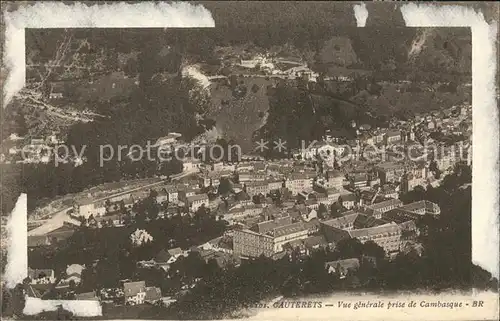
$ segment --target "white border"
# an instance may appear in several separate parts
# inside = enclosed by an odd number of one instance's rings
[[[97,4],[90,6],[75,1],[71,6],[60,2],[37,2],[33,5],[29,6],[24,5],[14,12],[5,12],[6,35],[4,59],[9,73],[4,89],[5,94],[3,98],[4,106],[8,104],[14,95],[24,87],[25,79],[25,28],[195,28],[214,27],[215,23],[211,13],[201,5],[194,5],[184,2],[169,3],[161,2],[145,2],[134,4],[128,4],[124,2],[109,4]]]
[[[415,4],[411,3],[400,6],[407,27],[470,27],[472,34],[472,112],[473,132],[472,139],[473,151],[472,170],[473,174],[472,183],[472,261],[490,272],[494,277],[499,277],[499,187],[499,124],[498,107],[496,101],[496,89],[497,56],[495,42],[497,38],[498,23],[488,24],[481,12],[476,12],[472,7],[460,6],[432,5]]]
[[[134,4],[122,3],[86,5],[75,1],[71,6],[58,2],[38,2],[33,5],[27,6],[20,6],[18,10],[4,13],[6,27],[4,61],[9,72],[4,88],[3,102],[4,108],[11,100],[25,85],[25,28],[169,28],[195,28],[214,27],[215,23],[211,13],[202,6],[183,2],[171,3],[146,2]],[[27,275],[27,199],[26,194],[22,194],[19,199],[9,221],[8,229],[9,235],[9,251],[5,279],[7,287],[13,287],[24,279]],[[23,312],[28,315],[34,315],[44,311],[55,311],[59,305],[63,305],[64,309],[72,312],[78,316],[98,316],[102,314],[101,305],[93,301],[59,300],[42,300],[28,297]]]
[[[495,100],[496,49],[494,43],[496,37],[497,25],[487,25],[482,14],[476,12],[469,7],[441,5],[426,5],[405,4],[400,7],[407,26],[418,27],[442,27],[459,26],[472,28],[473,54],[472,74],[481,76],[473,77],[473,143],[474,147],[473,162],[473,199],[472,249],[473,261],[498,277],[498,143],[498,112]],[[123,3],[88,6],[76,3],[70,7],[61,3],[50,3],[46,2],[27,7],[22,7],[17,11],[5,14],[6,30],[6,42],[4,59],[10,72],[4,88],[4,106],[24,86],[25,66],[24,28],[85,27],[107,28],[159,27],[213,27],[215,24],[211,15],[205,8],[183,3],[170,5],[163,3],[158,4],[144,3],[132,5]],[[14,228],[14,223],[26,220],[26,195],[22,194],[10,219],[10,248],[13,249],[8,258],[10,266],[27,265],[27,229]],[[368,16],[364,3],[353,7],[358,26],[363,27]],[[28,300],[25,310],[31,314],[54,308],[46,306],[48,302],[31,304],[32,300]],[[64,304],[66,309],[75,311],[77,315],[82,315],[82,303],[74,304],[68,301]],[[18,283],[23,275],[15,277],[9,267],[6,279],[9,285]]]

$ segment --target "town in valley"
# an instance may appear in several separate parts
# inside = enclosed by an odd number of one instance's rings
[[[98,301],[106,318],[221,318],[280,298],[284,300],[343,291],[383,291],[434,290],[471,287],[470,270],[477,269],[470,260],[470,232],[472,165],[472,114],[471,99],[470,54],[461,43],[470,33],[437,28],[379,32],[386,37],[358,36],[365,28],[309,38],[305,29],[280,43],[271,35],[253,40],[212,36],[217,30],[67,30],[27,31],[26,86],[12,104],[23,107],[16,112],[3,111],[8,125],[1,148],[1,166],[6,170],[2,185],[22,182],[4,193],[28,192],[28,278],[16,289],[26,296],[47,300],[73,300]],[[371,54],[361,44],[370,41],[383,43]],[[490,275],[480,270],[481,286],[490,287]],[[233,25],[229,22],[221,27],[227,35]],[[405,49],[391,44],[404,38]],[[1,212],[11,211],[7,197]],[[49,49],[38,44],[49,38]],[[149,158],[141,151],[147,144]],[[386,39],[394,31],[396,40]],[[426,48],[416,48],[423,40]]]

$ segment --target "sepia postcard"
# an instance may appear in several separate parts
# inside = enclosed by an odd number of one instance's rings
[[[2,13],[2,89],[0,165],[2,320],[185,320],[202,319],[305,320],[498,320],[499,139],[498,96],[498,3],[315,2],[206,1],[184,2],[31,1],[5,3]]]

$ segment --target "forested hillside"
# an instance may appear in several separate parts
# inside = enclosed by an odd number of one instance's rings
[[[470,98],[470,87],[460,86],[471,81],[471,31],[465,28],[424,29],[375,26],[364,28],[356,28],[351,6],[328,2],[305,3],[301,2],[201,2],[211,11],[216,22],[216,28],[198,29],[27,29],[26,37],[27,83],[45,95],[51,90],[46,84],[54,83],[64,92],[64,98],[50,103],[52,107],[78,115],[84,110],[104,115],[87,123],[67,119],[28,104],[23,100],[15,101],[1,111],[3,139],[12,133],[26,134],[27,139],[48,135],[55,131],[70,145],[87,145],[88,166],[93,167],[97,159],[96,148],[101,144],[143,144],[173,131],[180,132],[188,141],[205,130],[203,119],[217,128],[217,133],[228,140],[234,140],[248,151],[253,149],[256,137],[284,138],[292,148],[301,139],[310,140],[320,138],[326,129],[344,130],[349,137],[349,122],[354,118],[373,125],[383,123],[389,117],[407,117],[417,112],[452,106]],[[314,71],[326,77],[351,76],[352,82],[342,84],[329,80],[307,85],[300,81],[285,81],[280,84],[265,78],[242,77],[241,71],[228,69],[224,58],[271,52],[282,56],[300,59]],[[226,75],[238,84],[212,82],[208,93],[202,90],[196,79],[180,76],[184,66],[196,66],[207,75]],[[76,173],[71,174],[83,182],[77,186],[118,179],[123,169],[114,165],[113,169],[83,178]],[[12,191],[45,189],[46,184],[20,180],[9,187]],[[391,82],[410,79],[415,84],[403,92]],[[11,177],[21,177],[29,171],[19,165],[9,169]],[[8,210],[16,197],[6,192],[3,200],[4,210]],[[446,86],[436,85],[429,91],[428,81],[450,83]]]

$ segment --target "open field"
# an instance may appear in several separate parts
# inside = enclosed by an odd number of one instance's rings
[[[89,101],[106,101],[116,97],[130,95],[131,91],[136,87],[135,83],[136,79],[132,78],[127,78],[123,72],[113,72],[108,75],[103,76],[90,83],[78,86],[77,92],[80,96],[80,100],[84,102]]]
[[[262,77],[239,77],[238,82],[247,88],[246,95],[240,99],[233,96],[231,88],[227,86],[215,83],[211,85],[211,105],[208,113],[208,117],[216,120],[216,128],[226,137],[233,140],[240,145],[243,151],[248,151],[252,149],[253,145],[251,140],[253,133],[265,123],[265,116],[269,108],[269,103],[267,95],[267,86],[272,84],[273,80],[267,80]],[[251,89],[254,85],[260,87],[255,92]]]
[[[103,112],[98,109],[98,103],[106,103],[111,100],[117,98],[128,97],[133,91],[137,87],[135,78],[129,78],[122,72],[115,71],[109,74],[100,76],[94,79],[87,78],[62,81],[57,83],[63,89],[64,99],[52,100],[51,103],[55,106],[63,108],[66,107],[71,107],[77,110],[88,110],[98,112]]]

